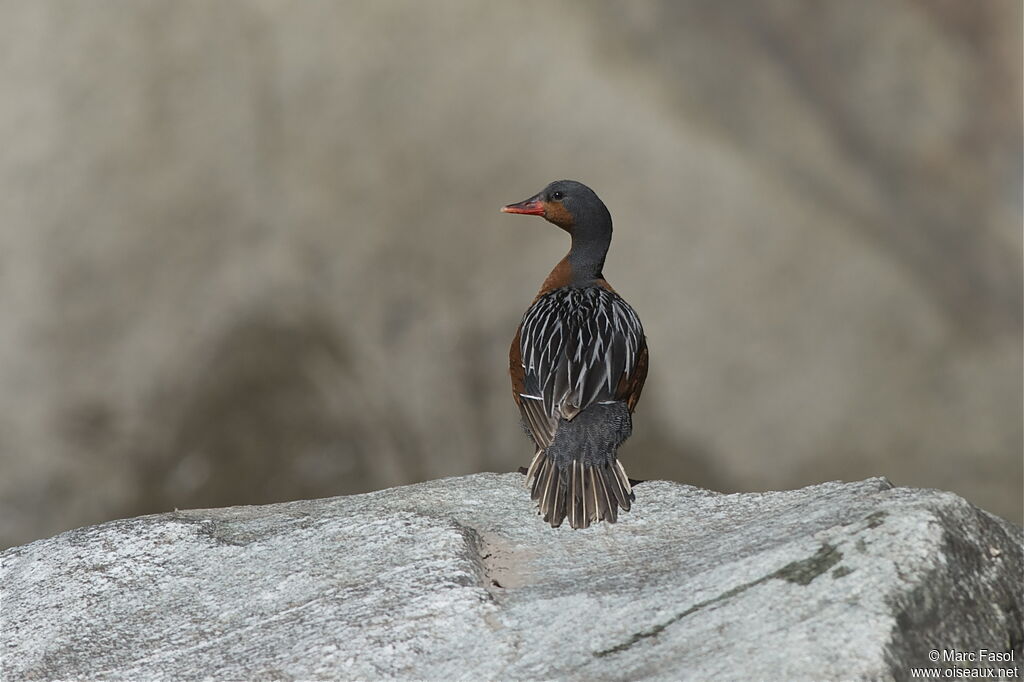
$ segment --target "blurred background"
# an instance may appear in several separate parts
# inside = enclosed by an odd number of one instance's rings
[[[92,522],[177,508],[250,504],[360,492],[442,476],[516,469],[533,455],[510,396],[506,353],[516,325],[546,274],[568,247],[566,235],[539,219],[501,215],[499,206],[528,197],[556,178],[574,178],[593,186],[614,214],[616,237],[604,272],[644,319],[651,350],[651,374],[623,458],[632,477],[672,479],[727,492],[790,488],[827,480],[886,476],[899,485],[945,488],[1019,524],[1022,520],[1022,12],[1019,0],[550,2],[187,0],[10,1],[0,5],[0,543],[17,544]]]

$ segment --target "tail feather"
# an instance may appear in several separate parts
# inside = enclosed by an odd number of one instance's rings
[[[629,511],[631,506],[631,501],[635,499],[628,477],[621,463],[616,460],[614,470],[614,478],[616,485],[616,495],[620,504],[625,511]]]
[[[527,472],[532,498],[538,501],[540,513],[555,528],[567,517],[572,528],[585,528],[597,521],[616,522],[620,510],[629,511],[634,497],[626,472],[616,457],[617,449],[631,433],[631,417],[625,402],[593,404],[570,419],[560,419],[550,445],[537,450]]]
[[[574,528],[579,528],[585,523],[586,515],[586,495],[583,494],[581,478],[578,473],[581,468],[581,462],[573,461],[570,467],[571,475],[571,485],[569,493],[569,499],[571,502],[571,508],[570,525]]]
[[[597,513],[597,518],[608,518],[608,506],[606,497],[607,493],[604,490],[599,477],[593,468],[589,468],[588,472],[590,480],[590,485],[593,496],[593,500]]]
[[[535,480],[536,473],[543,456],[543,449],[538,448],[532,461],[526,473],[528,483]]]
[[[595,487],[596,488],[602,517],[607,519],[609,523],[614,523],[617,521],[618,511],[616,501],[607,484],[604,476],[592,469],[592,473],[596,482]]]
[[[554,478],[557,482],[556,493],[553,503],[544,514],[544,519],[554,527],[559,526],[567,514],[567,489],[565,479],[556,469],[555,471]]]
[[[552,527],[559,527],[567,517],[572,528],[585,528],[598,521],[614,523],[618,520],[619,510],[629,511],[631,501],[635,499],[621,463],[616,461],[594,466],[578,460],[574,460],[561,467],[551,458],[540,452],[531,467],[528,482],[531,488],[531,497],[538,502],[539,512]]]

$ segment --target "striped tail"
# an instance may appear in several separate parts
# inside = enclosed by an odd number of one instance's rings
[[[531,498],[538,501],[540,514],[553,527],[558,527],[567,516],[573,529],[586,528],[596,521],[617,522],[619,509],[629,512],[634,496],[626,472],[614,455],[603,462],[592,464],[574,459],[560,466],[545,450],[538,450],[527,472],[527,482],[531,487]]]

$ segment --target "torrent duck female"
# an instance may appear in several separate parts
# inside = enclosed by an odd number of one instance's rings
[[[571,249],[551,271],[518,327],[510,349],[510,370],[514,399],[537,450],[527,473],[527,482],[545,520],[557,528],[567,516],[572,528],[585,528],[597,520],[616,522],[619,508],[627,512],[634,497],[629,480],[617,457],[617,448],[631,435],[631,415],[639,399],[647,374],[648,354],[644,332],[636,312],[605,281],[602,270],[613,232],[610,211],[590,188],[576,181],[555,181],[533,197],[502,208],[502,212],[542,216],[571,235]]]

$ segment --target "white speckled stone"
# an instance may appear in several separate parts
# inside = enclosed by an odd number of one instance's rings
[[[1024,532],[949,493],[891,487],[884,479],[819,485],[795,491],[722,495],[675,483],[652,481],[636,486],[636,506],[617,523],[579,531],[549,528],[535,516],[520,474],[479,474],[347,497],[254,507],[185,511],[106,523],[69,532],[0,553],[2,588],[2,679],[194,680],[290,679],[904,679],[912,666],[928,666],[929,649],[1012,651],[1020,665],[1024,601],[1020,580]]]

